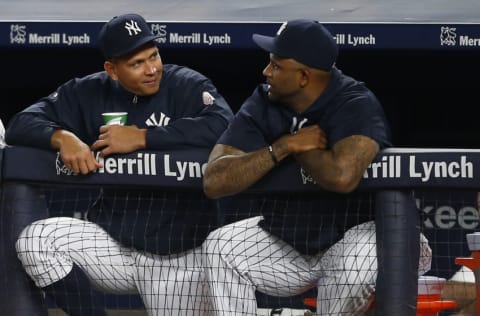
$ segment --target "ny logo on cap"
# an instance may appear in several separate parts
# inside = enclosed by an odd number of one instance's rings
[[[284,22],[280,27],[277,32],[276,34],[277,36],[281,34],[286,27],[288,22]]]
[[[132,20],[131,20],[129,24],[128,20],[125,24],[125,29],[128,30],[129,34],[129,36],[136,35],[142,32],[141,28],[138,25],[136,21]]]

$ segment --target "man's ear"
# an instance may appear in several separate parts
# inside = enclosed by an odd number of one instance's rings
[[[310,80],[311,74],[310,70],[307,68],[303,68],[301,69],[300,70],[301,77],[300,80],[300,85],[302,88],[306,86]]]
[[[112,80],[118,80],[118,77],[116,73],[116,69],[114,63],[113,63],[110,61],[105,61],[104,66],[104,68],[105,70]]]

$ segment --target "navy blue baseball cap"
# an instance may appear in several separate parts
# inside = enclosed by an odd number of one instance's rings
[[[253,34],[252,39],[262,49],[283,58],[291,58],[310,67],[328,71],[332,68],[338,55],[338,47],[332,35],[323,25],[316,21],[304,19],[298,19],[283,23],[277,32],[276,36],[272,37],[258,34]]]
[[[122,56],[132,52],[141,46],[160,37],[162,35],[154,35],[143,17],[137,14],[125,14],[123,15],[115,16],[103,26],[99,34],[99,46],[105,58],[109,59]]]

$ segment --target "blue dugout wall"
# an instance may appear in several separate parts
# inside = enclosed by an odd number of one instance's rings
[[[392,148],[383,151],[368,168],[358,189],[376,192],[375,212],[378,229],[377,233],[379,268],[377,285],[377,313],[385,315],[415,315],[417,278],[416,271],[412,270],[418,260],[418,236],[420,227],[430,240],[434,253],[432,275],[447,277],[455,272],[454,257],[469,255],[464,235],[476,230],[478,223],[478,213],[475,209],[473,192],[479,187],[480,150]],[[44,212],[44,200],[30,185],[47,185],[99,187],[112,185],[157,188],[201,190],[201,179],[208,153],[204,150],[185,150],[158,152],[147,151],[106,158],[104,169],[87,176],[70,175],[56,152],[20,147],[7,147],[2,150],[2,207],[1,211],[2,259],[0,263],[3,286],[10,290],[2,293],[2,310],[8,310],[11,315],[27,315],[18,309],[20,298],[23,306],[31,311],[39,304],[38,292],[26,278],[14,254],[13,243],[21,229],[33,220],[47,216]],[[314,192],[319,190],[294,162],[280,167],[250,189],[247,193],[278,192]],[[425,201],[434,201],[445,197],[445,192],[449,192],[450,205],[433,211],[429,205],[420,205]],[[442,251],[443,245],[449,245],[447,257]],[[420,224],[421,215],[425,215]]]

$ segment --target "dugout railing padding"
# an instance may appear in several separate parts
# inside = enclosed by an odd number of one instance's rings
[[[18,212],[18,202],[22,199],[22,208],[43,209],[37,203],[42,200],[29,184],[105,186],[142,186],[175,189],[201,189],[203,173],[209,151],[200,149],[165,151],[143,151],[125,155],[116,155],[103,159],[104,168],[93,174],[85,176],[71,174],[56,152],[25,147],[7,146],[0,151],[2,190],[0,233],[1,240],[0,251],[0,277],[2,289],[0,300],[0,310],[11,315],[35,315],[40,302],[40,294],[27,279],[16,258],[13,246],[17,235],[27,224],[46,215],[32,212]],[[376,309],[378,315],[415,315],[417,284],[417,271],[418,255],[419,218],[412,191],[416,188],[439,188],[474,189],[479,187],[480,150],[454,149],[389,148],[381,152],[367,170],[358,189],[376,192],[375,214],[377,229],[377,253],[379,266],[376,288]],[[282,165],[251,188],[248,192],[312,192],[320,189],[312,180],[294,161]]]

